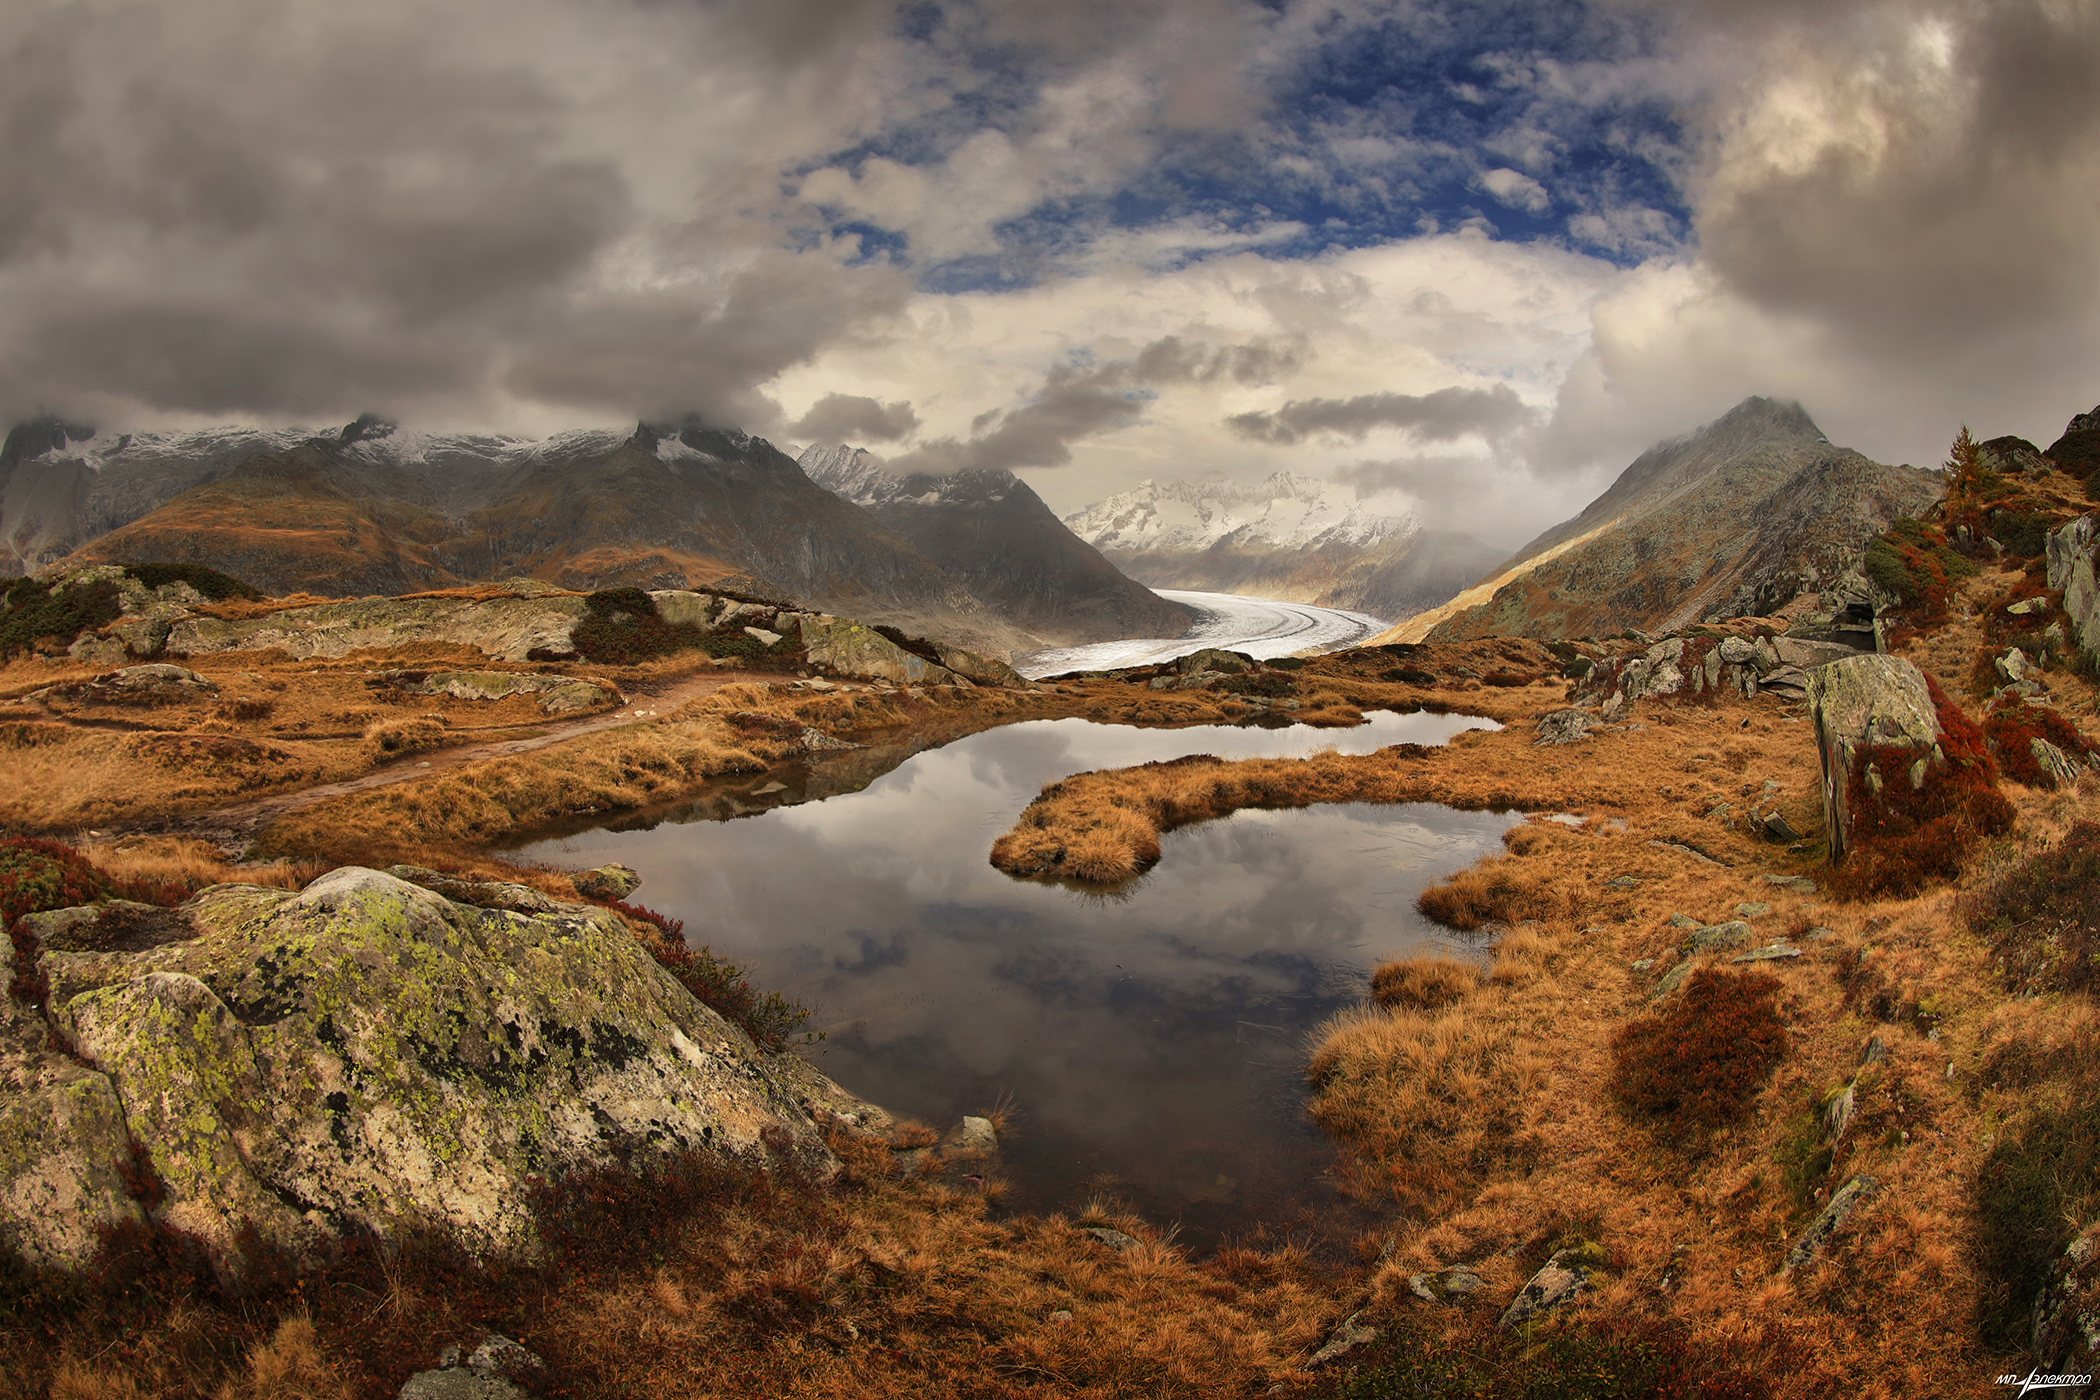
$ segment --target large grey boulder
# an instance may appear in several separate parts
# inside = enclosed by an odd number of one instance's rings
[[[904,685],[953,685],[959,678],[956,672],[906,651],[866,625],[840,618],[805,619],[799,629],[809,664],[838,674],[865,679],[885,680]]]
[[[280,648],[296,658],[337,658],[358,647],[393,647],[424,641],[456,643],[475,647],[490,656],[514,662],[527,660],[534,649],[567,653],[572,629],[588,612],[582,596],[508,596],[482,599],[448,598],[361,598],[287,609],[251,619],[229,620],[195,614],[172,624],[164,647],[170,655],[198,656],[227,651]]]
[[[65,923],[67,950],[42,954],[50,1032],[14,1006],[0,1066],[0,1234],[33,1259],[71,1267],[87,1263],[97,1228],[139,1213],[111,1176],[132,1140],[165,1190],[153,1214],[198,1238],[223,1269],[239,1270],[243,1224],[297,1258],[311,1258],[344,1233],[435,1229],[479,1253],[522,1255],[533,1251],[532,1186],[585,1168],[639,1167],[674,1153],[703,1151],[823,1177],[836,1167],[813,1122],[752,1042],[673,981],[611,911],[578,904],[534,914],[466,905],[380,871],[344,867],[297,893],[232,884],[205,890],[183,907],[173,941],[97,938],[93,921]]]
[[[2094,1226],[2075,1238],[2056,1262],[2035,1301],[2031,1315],[2031,1347],[2039,1372],[2053,1375],[2076,1373],[2090,1376],[2100,1369],[2100,1226]]]
[[[541,712],[551,715],[574,713],[624,702],[619,689],[604,681],[552,675],[523,674],[497,671],[448,671],[426,672],[398,670],[386,673],[385,679],[396,688],[426,696],[445,696],[456,699],[496,701],[515,696],[535,696]]]
[[[2063,609],[2072,621],[2078,649],[2089,656],[2100,656],[2100,584],[2095,575],[2095,548],[2100,539],[2100,515],[2084,515],[2051,532],[2046,539],[2047,586],[2063,592]]]
[[[1822,797],[1830,859],[1839,862],[1848,850],[1855,813],[1851,809],[1850,781],[1863,749],[1898,749],[1906,755],[1901,773],[1869,773],[1870,782],[1908,782],[1913,789],[1921,787],[1930,768],[1946,762],[1938,741],[1943,731],[1923,673],[1907,659],[1880,654],[1855,656],[1827,666],[1812,674],[1808,692],[1822,764]]]

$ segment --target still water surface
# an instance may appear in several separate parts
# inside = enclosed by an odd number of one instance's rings
[[[1045,784],[1077,772],[1200,753],[1237,757],[1362,753],[1400,742],[1437,743],[1488,720],[1378,712],[1357,729],[1209,727],[1155,731],[1069,719],[1012,724],[922,752],[867,750],[730,784],[674,809],[529,846],[523,854],[568,867],[622,860],[644,877],[635,900],[685,921],[686,938],[753,970],[755,984],[808,1004],[828,1038],[807,1053],[849,1091],[942,1128],[1005,1099],[1018,1111],[1003,1168],[1016,1209],[1063,1209],[1110,1189],[1154,1219],[1181,1221],[1186,1241],[1199,1246],[1263,1220],[1286,1227],[1326,1204],[1329,1151],[1303,1116],[1305,1037],[1325,1016],[1364,997],[1368,970],[1387,956],[1454,945],[1413,910],[1418,890],[1495,846],[1515,817],[1424,806],[1337,805],[1284,812],[1249,811],[1167,835],[1158,867],[1114,897],[1005,877],[987,863],[990,846]]]

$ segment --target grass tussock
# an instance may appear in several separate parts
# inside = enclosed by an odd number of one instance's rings
[[[1580,918],[1583,905],[1581,893],[1554,879],[1550,872],[1531,863],[1507,857],[1488,857],[1471,870],[1463,871],[1420,893],[1416,907],[1423,916],[1454,931],[1471,932],[1490,925],[1510,926],[1524,921]]]
[[[1481,979],[1479,971],[1470,964],[1443,957],[1416,957],[1389,961],[1374,970],[1371,985],[1373,999],[1387,1011],[1438,1011],[1458,1003],[1477,988]]]
[[[56,1280],[19,1281],[0,1320],[0,1400],[203,1395],[233,1400],[322,1400],[395,1393],[410,1373],[433,1365],[439,1348],[501,1330],[544,1360],[525,1381],[535,1393],[576,1397],[896,1397],[922,1395],[1240,1397],[1292,1375],[1340,1314],[1327,1282],[1296,1249],[1248,1241],[1198,1263],[1146,1222],[1104,1207],[1082,1222],[1064,1216],[993,1220],[984,1193],[898,1179],[889,1144],[834,1133],[845,1173],[825,1188],[702,1157],[642,1177],[612,1172],[551,1187],[538,1198],[545,1255],[534,1263],[480,1264],[436,1243],[406,1239],[389,1255],[358,1249],[296,1285],[250,1287],[237,1297],[164,1261],[145,1261],[118,1287],[81,1293]],[[1138,1242],[1120,1252],[1081,1232],[1080,1223],[1110,1225]]]

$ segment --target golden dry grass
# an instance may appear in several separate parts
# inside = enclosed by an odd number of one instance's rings
[[[1389,961],[1374,969],[1371,982],[1372,999],[1389,1011],[1438,1011],[1460,1001],[1477,987],[1481,979],[1479,970],[1470,964],[1442,956],[1424,956]]]

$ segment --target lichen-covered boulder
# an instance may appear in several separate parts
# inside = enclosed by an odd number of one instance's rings
[[[1849,847],[1857,813],[1853,810],[1855,770],[1865,758],[1868,795],[1876,799],[1887,782],[1904,782],[1914,791],[1922,787],[1930,770],[1946,761],[1939,741],[1944,730],[1924,674],[1910,661],[1893,656],[1863,654],[1822,667],[1811,676],[1808,691],[1822,763],[1823,808],[1831,861],[1840,861]]]
[[[9,1231],[10,1242],[30,1264],[51,1267],[78,1266],[93,1256],[102,1227],[140,1221],[144,1214],[131,1198],[123,1171],[131,1162],[125,1117],[110,1080],[54,1045],[41,1017],[4,993],[16,972],[11,941],[0,936],[0,1222],[32,1221],[37,1229]]]
[[[907,685],[954,685],[958,673],[908,652],[866,625],[843,619],[810,620],[806,616],[801,625],[801,637],[809,664],[835,673],[866,679],[879,679]]]
[[[836,1167],[810,1117],[749,1040],[671,979],[612,912],[579,904],[533,914],[465,905],[380,871],[345,867],[298,892],[219,885],[190,900],[170,941],[102,939],[76,918],[63,941],[80,950],[42,953],[53,1045],[0,1051],[0,1085],[12,1086],[0,1111],[0,1232],[31,1257],[79,1265],[98,1228],[139,1209],[117,1189],[112,1145],[136,1139],[144,1168],[165,1186],[153,1212],[199,1239],[225,1269],[241,1268],[243,1226],[298,1258],[312,1258],[345,1233],[438,1230],[479,1253],[528,1254],[534,1246],[533,1188],[575,1172],[702,1150],[825,1177]],[[41,1158],[30,1160],[12,1118],[46,1111]],[[66,1094],[71,1123],[48,1112]]]
[[[487,655],[514,662],[527,660],[534,649],[567,653],[573,628],[588,614],[583,596],[511,596],[488,598],[360,598],[287,609],[253,618],[229,620],[202,615],[185,617],[171,625],[164,644],[168,655],[198,656],[233,650],[280,648],[296,658],[338,658],[354,648],[402,646],[421,641],[448,642],[476,647]]]
[[[935,642],[935,649],[947,668],[975,684],[1020,689],[1029,688],[1029,682],[1005,662],[963,648]]]
[[[572,713],[623,703],[624,698],[617,688],[604,681],[559,676],[490,671],[446,671],[428,672],[397,670],[386,673],[385,679],[395,687],[417,694],[469,700],[495,701],[515,696],[535,696],[541,711],[549,715]]]
[[[2047,586],[2063,593],[2063,608],[2076,630],[2076,647],[2089,656],[2100,656],[2100,580],[2095,580],[2095,545],[2100,542],[2100,515],[2085,515],[2066,524],[2046,536]]]
[[[579,894],[589,899],[610,900],[623,900],[641,886],[641,877],[632,868],[620,863],[610,863],[578,873],[572,877],[572,883]]]

